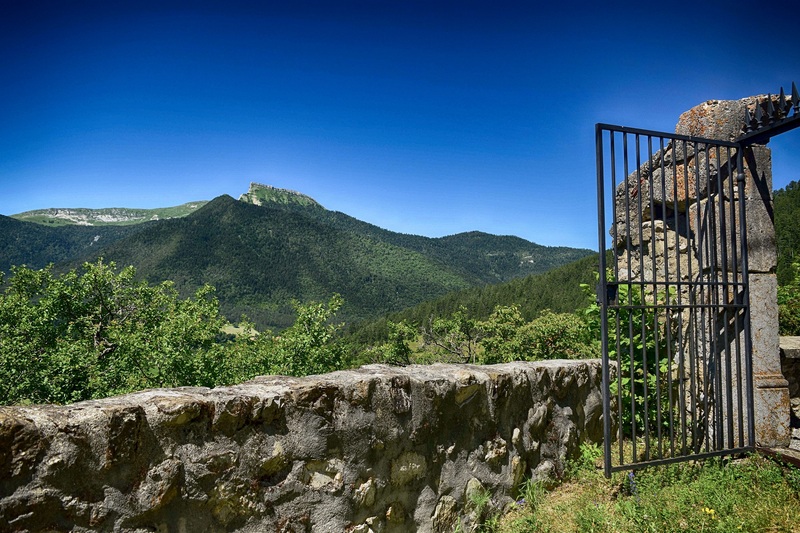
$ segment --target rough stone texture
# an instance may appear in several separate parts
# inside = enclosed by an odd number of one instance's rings
[[[754,380],[754,409],[757,444],[768,447],[788,446],[791,438],[788,384],[781,373],[779,349],[775,270],[777,261],[771,191],[772,187],[771,154],[769,149],[763,146],[754,145],[744,150],[746,230],[748,249],[749,282]],[[758,102],[767,97],[762,95],[735,101],[708,101],[682,114],[675,133],[729,141],[741,136],[745,106],[753,113]],[[714,240],[718,243],[726,237],[718,234]]]
[[[774,227],[774,219],[772,189],[772,173],[771,150],[763,146],[755,145],[744,150],[746,211],[748,248],[748,267],[750,272],[767,273],[774,274],[777,266],[777,251]]]
[[[791,440],[790,411],[788,383],[781,373],[779,350],[778,325],[775,270],[777,262],[772,201],[772,178],[770,149],[755,145],[744,150],[744,162],[749,279],[754,380],[754,399],[756,440],[759,445],[770,447],[788,446]],[[731,140],[741,133],[745,105],[753,112],[757,101],[764,100],[765,95],[736,101],[711,101],[694,108],[682,116],[676,131],[718,139]]]
[[[747,217],[747,230],[750,272],[772,273],[776,267],[776,253],[772,207],[772,191],[771,152],[766,146],[754,145],[744,151],[745,190]],[[676,133],[686,135],[728,141],[732,141],[741,135],[744,124],[745,107],[754,113],[757,102],[764,102],[768,95],[759,95],[733,101],[711,100],[697,106],[682,114],[676,127]],[[778,96],[774,96],[773,101],[777,104]]]
[[[764,447],[787,446],[790,438],[789,391],[780,370],[775,287],[776,251],[771,190],[772,182],[770,149],[755,144],[742,150],[744,190],[738,180],[736,147],[713,148],[706,143],[675,141],[664,145],[619,184],[615,198],[615,222],[612,233],[617,251],[619,282],[682,281],[676,299],[679,308],[687,302],[732,304],[741,298],[732,289],[713,292],[704,284],[711,278],[736,282],[741,269],[731,267],[732,262],[719,262],[718,258],[741,256],[739,234],[731,230],[740,226],[740,195],[744,192],[753,347],[754,391],[757,442]],[[735,101],[707,101],[682,114],[676,127],[676,134],[698,138],[733,141],[743,133],[745,109],[753,113],[756,106],[768,97],[764,94]],[[678,318],[683,327],[672,339],[692,339],[691,331],[701,332],[699,354],[713,354],[715,349],[705,332],[720,331],[721,318],[705,313],[693,318],[687,309]],[[698,383],[705,384],[707,377],[697,372]],[[732,338],[730,353],[740,353]],[[676,341],[675,353],[686,348]],[[721,401],[725,402],[728,391],[723,389]],[[726,314],[724,320],[735,321]]]
[[[360,532],[451,531],[456,523],[472,529],[478,519],[469,504],[479,490],[488,490],[497,509],[510,503],[524,475],[558,474],[582,442],[602,440],[599,360],[505,364],[491,366],[439,365],[398,368],[377,365],[308,378],[262,377],[234,387],[161,389],[67,406],[0,407],[0,531],[227,531]]]
[[[763,94],[748,97],[738,100],[709,100],[681,114],[675,132],[680,135],[693,136],[729,141],[733,141],[741,135],[744,124],[745,109],[749,110],[751,114],[755,113],[756,106],[759,102],[763,103],[770,95]],[[773,104],[777,105],[779,101],[779,95],[771,95]]]
[[[736,161],[736,150],[710,151],[702,144],[673,143],[659,150],[621,183],[616,192],[615,227],[611,230],[617,249],[633,246],[636,257],[640,247],[648,249],[643,240],[651,239],[652,228],[646,223],[664,217],[678,241],[699,230],[696,226],[707,218],[710,209],[715,209],[719,220],[719,195],[723,198],[726,206],[732,205],[733,215],[727,217],[738,224],[738,201],[731,202],[731,195],[738,195],[738,185],[735,181],[737,170],[728,166],[728,160]],[[776,253],[772,204],[771,151],[764,146],[754,145],[743,151],[744,166],[748,248],[750,272],[771,273],[775,271],[777,258]],[[735,101],[708,101],[682,114],[676,127],[677,134],[729,141],[741,135],[745,106],[754,109],[756,100],[761,96]],[[730,237],[717,234],[708,236],[717,246]],[[663,217],[665,211],[679,214]],[[651,276],[646,268],[642,268],[644,276]],[[717,191],[717,176],[722,187]]]
[[[780,349],[778,331],[777,286],[775,274],[750,274],[750,283],[751,325],[754,381],[754,399],[756,440],[759,445],[767,447],[788,447],[791,441],[790,406],[788,383],[781,372]]]

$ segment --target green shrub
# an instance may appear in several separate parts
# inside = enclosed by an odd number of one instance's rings
[[[565,358],[598,357],[599,353],[591,341],[591,335],[585,324],[578,315],[571,313],[554,313],[546,309],[539,316],[523,327],[521,334],[527,339],[528,349],[525,359],[532,360]]]
[[[795,261],[791,266],[790,270],[792,274],[791,280],[787,283],[778,287],[777,293],[779,312],[779,331],[781,335],[791,335],[795,336],[800,335],[800,261]]]
[[[50,268],[39,270],[15,267],[0,296],[0,404],[31,403],[65,403],[120,394],[153,387],[210,386],[240,382],[260,374],[278,373],[300,375],[338,370],[346,364],[344,348],[333,340],[338,327],[330,322],[343,301],[338,295],[327,303],[296,304],[297,318],[295,324],[276,337],[269,332],[256,333],[252,324],[242,323],[242,334],[233,337],[222,333],[229,324],[220,313],[213,287],[204,285],[193,298],[181,299],[171,281],[152,286],[135,280],[135,270],[130,267],[117,272],[114,264],[100,261],[84,264],[82,274],[75,271],[56,276]]]
[[[486,322],[480,323],[484,334],[481,344],[483,351],[481,362],[487,364],[523,360],[538,360],[562,358],[586,358],[599,356],[598,345],[592,341],[592,333],[583,319],[576,314],[564,313],[554,313],[546,309],[534,320],[527,322],[523,319],[518,306],[498,306]]]
[[[215,378],[209,374],[222,356],[214,347],[226,322],[219,312],[212,287],[202,287],[193,298],[181,299],[170,281],[154,286],[134,281],[134,268],[126,268],[117,273],[114,264],[100,262],[84,265],[82,274],[72,271],[60,276],[54,275],[51,268],[33,270],[23,267],[15,268],[0,298],[0,403],[62,403],[101,397],[151,387],[175,386],[185,384],[209,385]]]
[[[646,430],[655,431],[660,423],[662,427],[668,427],[668,417],[663,411],[669,408],[669,393],[667,377],[670,371],[669,353],[675,353],[675,347],[669,345],[669,338],[676,338],[675,331],[667,331],[668,327],[675,327],[664,316],[657,314],[658,309],[664,310],[668,301],[674,301],[674,288],[648,295],[639,285],[618,283],[616,300],[620,305],[608,308],[608,356],[612,365],[619,364],[619,376],[610,383],[611,396],[621,401],[622,412],[620,422],[625,436],[631,436],[635,431],[639,436]],[[600,338],[600,313],[599,304],[590,305],[586,312],[589,317],[589,322],[596,331],[595,336]]]

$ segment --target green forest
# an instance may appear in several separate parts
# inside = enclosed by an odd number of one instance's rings
[[[779,318],[779,330],[781,335],[800,335],[800,182],[792,181],[784,188],[774,192],[774,216],[777,250],[778,254],[777,267]]]
[[[599,356],[599,322],[593,298],[598,259],[595,254],[539,274],[455,291],[377,320],[345,322],[339,314],[348,301],[337,292],[319,293],[318,298],[292,302],[290,326],[274,330],[257,326],[245,316],[232,324],[219,301],[220,288],[206,283],[187,296],[180,291],[181,280],[153,282],[138,276],[134,266],[119,268],[115,262],[98,259],[68,270],[14,266],[7,275],[0,272],[0,404],[67,403],[156,387],[227,385],[265,374],[309,375],[371,363],[405,364],[443,362],[487,364],[516,360],[593,357]],[[793,182],[775,193],[775,223],[778,246],[780,332],[784,335],[800,335],[800,240],[796,221],[800,212],[800,184]],[[403,265],[403,254],[390,247],[365,250],[363,257],[396,266]],[[357,240],[345,240],[341,247],[371,246]],[[374,262],[361,265],[367,273],[379,267]],[[192,216],[177,221],[181,224],[192,224]],[[194,235],[202,239],[205,231],[199,227]],[[193,265],[187,260],[185,270],[191,274]],[[296,283],[310,283],[298,276]]]
[[[0,296],[0,404],[65,403],[114,395],[148,388],[190,385],[210,387],[240,382],[263,374],[305,375],[322,373],[372,362],[404,364],[440,361],[490,363],[524,359],[597,356],[597,348],[585,321],[576,321],[573,314],[546,311],[528,322],[517,305],[497,306],[485,320],[473,317],[463,305],[447,316],[432,316],[421,330],[406,321],[388,323],[387,341],[367,346],[341,333],[344,325],[335,318],[344,301],[337,293],[321,303],[294,304],[295,323],[277,333],[267,330],[257,331],[253,323],[243,321],[234,326],[223,316],[213,287],[207,284],[190,297],[182,298],[171,281],[153,284],[137,280],[134,267],[121,268],[100,260],[62,274],[54,273],[51,267],[38,270],[15,266]]]

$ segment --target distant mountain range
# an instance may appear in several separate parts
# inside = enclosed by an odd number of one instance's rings
[[[466,288],[507,281],[569,263],[592,253],[588,250],[543,246],[515,237],[472,232],[437,238],[395,233],[321,206],[318,202],[300,193],[254,183],[238,201],[226,195],[207,202],[196,202],[162,210],[114,209],[106,210],[48,209],[0,218],[0,270],[8,271],[12,265],[25,264],[36,269],[55,262],[60,269],[75,268],[100,256],[121,265],[134,265],[140,277],[154,283],[170,279],[185,296],[207,282],[215,286],[224,314],[235,321],[244,313],[260,326],[278,329],[293,323],[294,316],[290,301],[326,300],[334,293],[340,293],[346,302],[339,316],[348,321],[373,318]]]

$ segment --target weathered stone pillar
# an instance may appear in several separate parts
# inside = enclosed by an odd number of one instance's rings
[[[777,264],[772,197],[771,152],[766,146],[755,145],[744,150],[746,229],[748,245],[749,284],[754,388],[754,405],[756,440],[758,445],[768,447],[788,446],[791,439],[789,394],[788,383],[781,373],[778,327],[776,268]],[[679,134],[730,141],[741,135],[746,106],[753,112],[757,101],[764,100],[767,96],[757,96],[735,101],[707,101],[682,114],[675,131]]]

